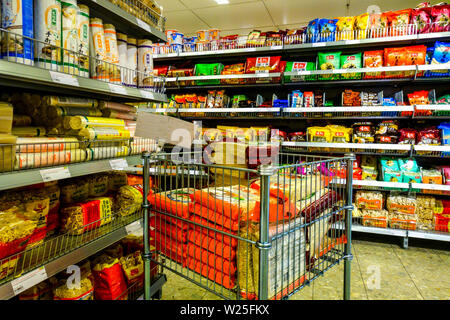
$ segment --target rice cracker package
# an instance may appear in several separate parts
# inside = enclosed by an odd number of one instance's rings
[[[350,69],[361,68],[362,66],[362,53],[355,53],[357,54],[345,55],[341,55],[340,58],[340,65],[342,69]],[[340,75],[342,80],[343,79],[361,79],[361,73],[345,73]]]
[[[329,52],[325,53],[319,52],[318,55],[318,65],[320,70],[330,70],[339,69],[340,67],[340,58],[341,52]],[[333,74],[329,75],[319,75],[318,78],[320,80],[337,80],[341,77],[340,76],[339,74]]]

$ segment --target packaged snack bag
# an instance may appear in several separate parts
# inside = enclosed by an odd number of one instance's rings
[[[370,30],[371,36],[372,38],[385,37],[388,35],[388,14],[386,13],[373,13],[375,14],[370,14],[369,19]]]
[[[93,261],[94,266],[93,271],[95,292],[94,292],[95,300],[127,300],[127,287],[124,275],[120,264],[118,258],[113,258],[104,254]]]
[[[55,289],[54,300],[93,300],[94,287],[91,282],[88,278],[83,278],[80,284],[80,288],[69,289],[65,280],[62,285]]]
[[[364,68],[375,68],[382,67],[383,65],[383,50],[378,50],[374,51],[368,51],[364,52]],[[364,79],[374,79],[379,78],[384,76],[384,72],[366,72],[364,75]]]
[[[355,17],[339,17],[337,22],[336,24],[337,28],[336,41],[343,40],[353,40],[354,38],[354,31],[353,33],[354,27]]]
[[[408,34],[408,30],[407,28],[409,24],[411,12],[411,9],[403,9],[405,10],[401,10],[393,12],[392,12],[388,15],[389,25],[391,29],[390,32],[390,36],[395,36],[406,35]]]
[[[315,67],[315,63],[313,62],[286,62],[285,72],[309,71],[312,71],[316,69]],[[298,75],[300,76],[285,76],[284,78],[285,82],[297,82],[302,81],[315,80],[315,76],[304,76]]]
[[[400,136],[399,140],[399,144],[414,144],[416,143],[417,135],[417,131],[414,129],[405,128],[399,130]]]
[[[305,42],[315,43],[313,42],[318,42],[318,37],[320,30],[320,19],[315,19],[311,21],[308,24],[306,32],[307,32],[307,41]]]
[[[358,122],[360,123],[356,123],[352,126],[353,128],[353,142],[356,143],[373,143],[375,139],[375,128],[371,122]]]
[[[335,41],[336,37],[335,37],[337,26],[338,19],[320,19],[319,23],[320,25],[320,40],[318,41],[322,42]]]
[[[384,51],[384,61],[386,66],[401,66],[406,65],[406,60],[407,52],[405,48],[401,47],[402,48],[385,48]],[[405,73],[404,71],[388,71],[390,72],[385,72],[385,77],[388,78],[399,78],[404,77]]]
[[[318,55],[318,63],[320,70],[328,70],[339,69],[340,67],[340,58],[341,52],[333,52],[325,53],[319,52]],[[329,75],[319,75],[319,80],[336,80],[340,78],[339,74],[333,74]]]
[[[431,32],[432,28],[431,10],[420,8],[422,9],[416,9],[412,10],[411,17],[411,24],[415,25],[418,33],[426,33]]]
[[[406,65],[424,65],[426,62],[426,53],[427,47],[424,45],[418,45],[416,46],[410,46],[405,48],[406,51],[405,62]],[[414,71],[404,72],[405,76],[413,77],[415,73]],[[418,72],[417,75],[419,77],[423,75],[423,72]]]
[[[348,69],[361,68],[362,66],[362,53],[355,53],[357,54],[345,55],[341,55],[340,58],[340,64],[342,69]],[[340,75],[342,80],[343,79],[361,79],[361,73],[345,73]]]
[[[367,31],[369,27],[369,15],[368,13],[364,13],[360,15],[355,17],[355,25],[356,35],[356,39],[364,39],[368,38]]]
[[[448,5],[443,5],[441,6],[435,6],[431,8],[431,14],[433,21],[433,32],[442,32],[449,31],[450,29],[450,6]]]
[[[446,64],[450,62],[450,43],[446,43],[438,41],[436,41],[432,55],[430,64]],[[450,73],[448,69],[445,69],[441,70],[434,70],[429,72],[430,75],[435,76],[448,76]]]

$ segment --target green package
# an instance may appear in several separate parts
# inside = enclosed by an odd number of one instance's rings
[[[443,96],[438,98],[437,100],[437,104],[449,105],[450,103],[450,95],[445,95]],[[434,115],[437,116],[448,116],[450,115],[450,111],[444,111],[436,110],[435,112],[434,110]]]
[[[340,57],[340,67],[343,69],[347,69],[362,68],[362,53],[356,53],[358,54],[342,55]],[[347,73],[345,74],[341,74],[341,79],[361,79],[363,74],[359,73]]]
[[[341,52],[331,52],[325,53],[319,52],[318,55],[318,68],[321,70],[328,70],[339,69],[340,67],[340,60]],[[320,80],[336,80],[340,79],[340,75],[338,74],[332,74],[328,75],[319,75],[318,78]]]
[[[196,64],[195,69],[195,76],[202,76],[219,75],[221,74],[224,67],[224,65],[220,63],[214,63],[210,64]],[[196,85],[216,85],[220,84],[220,79],[214,79],[212,80],[197,80],[195,81]]]
[[[285,72],[309,71],[313,71],[316,69],[315,64],[314,62],[287,62],[286,65]],[[312,81],[316,80],[316,76],[313,75],[309,76],[305,76],[298,75],[294,76],[285,76],[284,79],[285,82],[295,82],[308,81]]]

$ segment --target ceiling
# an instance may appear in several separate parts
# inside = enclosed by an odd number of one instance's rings
[[[187,35],[192,35],[199,30],[217,28],[221,30],[221,35],[236,34],[247,34],[254,29],[265,31],[281,29],[297,28],[305,25],[314,18],[330,18],[348,15],[357,15],[367,11],[368,5],[378,5],[382,12],[414,7],[422,0],[315,0],[311,1],[305,0],[229,0],[229,4],[219,5],[213,0],[156,0],[163,9],[163,15],[167,18],[166,29],[176,29]]]

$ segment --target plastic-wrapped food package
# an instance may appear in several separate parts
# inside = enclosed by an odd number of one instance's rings
[[[436,168],[432,168],[430,169],[421,169],[422,183],[427,184],[435,184],[442,185],[443,183],[443,178],[441,170],[440,170]],[[422,190],[423,193],[434,194],[439,194],[442,192],[438,190]]]
[[[337,26],[338,19],[321,19],[319,20],[320,28],[320,37],[319,41],[322,42],[331,42],[335,41],[336,37],[335,37]]]
[[[411,196],[396,194],[392,194],[387,197],[386,206],[387,210],[391,213],[398,214],[402,214],[413,215],[416,213],[417,205],[417,200],[415,197]]]
[[[399,139],[399,144],[416,144],[417,134],[417,130],[409,128],[399,129],[400,136]]]
[[[69,288],[66,281],[55,289],[54,296],[54,300],[93,300],[94,287],[91,282],[88,278],[82,278],[79,287]]]
[[[341,52],[328,52],[324,53],[319,51],[318,56],[318,66],[320,70],[328,70],[339,69],[340,67],[340,60]],[[340,76],[339,74],[333,74],[329,75],[319,75],[318,78],[320,80],[337,80],[341,77]]]
[[[80,202],[86,200],[89,196],[89,179],[72,179],[70,180],[64,180],[61,187],[61,203],[73,203]]]
[[[415,230],[416,229],[417,219],[415,214],[405,214],[389,212],[388,215],[389,223],[389,227],[395,229]]]
[[[92,197],[100,197],[104,195],[108,192],[108,185],[109,183],[107,174],[96,174],[89,176],[89,196]]]
[[[355,197],[355,201],[356,205],[359,209],[378,210],[382,210],[383,209],[384,201],[384,197],[383,193],[374,191],[368,191],[358,190],[356,193]]]
[[[419,195],[421,196],[417,196],[417,228],[423,230],[434,230],[434,209],[436,206],[436,199],[431,196],[423,196]]]
[[[432,23],[431,14],[431,10],[428,9],[430,8],[422,8],[418,9],[413,9],[411,15],[411,24],[415,25],[418,33],[426,33],[431,32],[433,26]]]
[[[388,16],[389,24],[391,28],[390,36],[408,35],[408,31],[407,28],[410,22],[411,9],[403,9],[405,10],[400,10],[393,12],[391,12]]]
[[[371,37],[374,38],[384,37],[387,36],[388,32],[388,23],[389,25],[388,17],[388,13],[372,13],[374,14],[370,14],[369,18],[370,32]]]
[[[364,13],[360,15],[355,17],[355,25],[356,35],[356,39],[365,39],[368,37],[369,21],[369,15],[368,13]]]
[[[339,17],[337,23],[336,22],[337,30],[336,41],[343,40],[353,40],[354,38],[354,33],[353,31],[354,27],[355,17],[351,16],[349,17]]]
[[[134,213],[138,211],[141,207],[143,199],[143,186],[138,184],[138,185],[129,186],[131,185],[122,186],[118,191],[115,206],[115,211],[122,216],[126,216]]]
[[[364,53],[363,62],[364,68],[376,68],[383,67],[384,63],[384,54],[383,50],[377,50],[373,51],[365,51]],[[383,77],[385,73],[383,72],[366,72],[364,75],[364,79],[375,79]]]
[[[361,210],[362,222],[363,225],[368,227],[372,227],[387,228],[388,218],[387,220],[388,213],[385,209],[379,210],[370,210],[364,209],[366,210]]]
[[[353,125],[353,142],[356,143],[374,143],[375,139],[375,128],[372,122],[358,122]]]
[[[436,6],[432,7],[431,11],[431,15],[433,19],[433,32],[442,32],[449,31],[450,29],[450,6],[448,5],[444,5],[440,6]]]
[[[318,42],[319,40],[318,36],[320,31],[320,19],[315,19],[309,22],[306,30],[307,36],[308,37],[307,42],[310,42],[315,43],[313,42]]]
[[[399,167],[397,159],[382,158],[380,161],[381,168],[382,180],[388,182],[401,182],[402,180],[402,174]]]
[[[377,165],[377,161],[376,157],[372,156],[364,156],[363,155],[361,164],[362,174],[362,180],[377,180],[378,174]]]
[[[355,54],[345,55],[341,55],[340,58],[340,65],[342,69],[347,69],[362,68],[362,53],[357,53]],[[340,75],[342,80],[343,79],[361,79],[361,73],[345,73]]]

